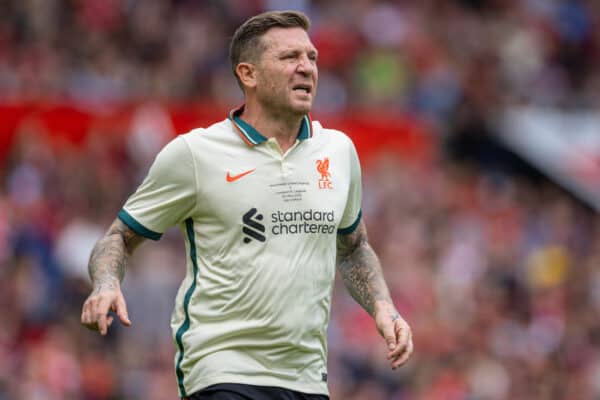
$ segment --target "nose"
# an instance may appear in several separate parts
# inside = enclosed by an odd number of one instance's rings
[[[303,54],[299,59],[299,61],[297,67],[297,71],[302,74],[308,76],[313,75],[316,71],[316,61],[310,59],[308,55],[307,54]]]

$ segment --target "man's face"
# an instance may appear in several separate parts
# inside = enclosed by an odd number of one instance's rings
[[[317,63],[317,51],[311,42],[306,32],[300,28],[272,28],[263,35],[261,39],[265,45],[265,49],[257,65],[257,83],[256,90],[258,101],[276,113],[304,115],[310,111],[316,92],[318,76]]]

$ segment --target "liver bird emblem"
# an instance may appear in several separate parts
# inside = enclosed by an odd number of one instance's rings
[[[322,159],[324,160],[316,160],[317,167],[317,171],[319,172],[321,176],[321,180],[326,180],[330,177],[330,173],[328,172],[329,166],[329,159],[327,158]]]

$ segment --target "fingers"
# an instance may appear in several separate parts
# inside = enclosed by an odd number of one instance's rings
[[[115,318],[111,315],[105,315],[102,322],[99,321],[95,326],[95,330],[99,330],[101,334],[102,335],[106,335],[109,327],[111,326]]]
[[[111,292],[94,293],[88,297],[83,306],[81,317],[81,323],[89,329],[97,331],[102,335],[106,335],[109,328],[114,321],[114,317],[108,314],[110,310],[115,312],[122,323],[127,326],[131,325],[128,315],[126,304],[123,296],[121,292],[109,291]]]
[[[86,326],[90,323],[91,319],[90,319],[88,310],[89,308],[89,299],[88,301],[87,299],[82,308],[81,321],[82,324]]]
[[[100,300],[94,296],[90,296],[84,304],[82,311],[81,319],[81,323],[89,329],[98,330],[97,320],[95,316],[95,311],[97,308],[97,302]]]
[[[393,360],[391,365],[393,370],[401,366],[407,362],[411,356],[413,352],[414,345],[413,344],[412,339],[411,339],[408,344],[405,352],[401,353],[397,359]]]
[[[125,326],[131,326],[131,321],[129,320],[127,308],[125,300],[123,296],[119,296],[116,302],[113,306],[113,311],[115,311],[116,312],[119,319]]]
[[[384,338],[388,349],[391,353],[397,346],[397,339],[396,341],[397,336],[395,330],[395,324],[393,323],[386,323],[382,328],[381,333]]]
[[[394,329],[398,339],[396,347],[389,352],[387,358],[390,360],[392,369],[395,369],[407,362],[412,354],[414,347],[412,340],[412,336],[410,328],[406,322],[401,319],[394,321]]]
[[[410,333],[410,329],[404,321],[400,320],[397,320],[393,322],[394,339],[395,341],[397,337],[396,347],[389,349],[388,358],[389,359],[398,355],[405,350],[408,344],[409,340]]]
[[[88,319],[82,316],[82,324],[87,328],[91,330],[97,331],[101,331],[100,327],[100,323],[96,322],[88,322],[87,323]],[[110,327],[114,321],[114,317],[111,315],[107,315],[106,318],[106,329],[105,333],[99,332],[104,335],[107,333],[108,327]]]
[[[96,304],[93,315],[94,317],[94,321],[96,321],[98,329],[101,335],[106,335],[108,327],[107,316],[108,312],[110,308],[110,304],[106,298],[100,298],[100,300],[94,304]]]

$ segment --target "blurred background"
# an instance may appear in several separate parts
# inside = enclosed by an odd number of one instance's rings
[[[600,218],[600,2],[593,0],[289,0],[206,1],[172,0],[2,0],[0,7],[0,310],[0,400],[17,399],[175,399],[177,395],[169,317],[185,263],[179,232],[169,231],[160,242],[143,245],[133,257],[123,285],[133,326],[127,329],[115,324],[106,338],[86,330],[79,325],[80,308],[90,289],[86,263],[93,244],[104,233],[123,203],[140,182],[158,149],[174,136],[221,119],[242,100],[228,63],[228,41],[236,27],[249,16],[268,9],[299,9],[312,17],[312,38],[319,50],[320,84],[313,118],[349,133],[358,147],[364,172],[364,217],[397,305],[413,329],[416,351],[411,361],[397,372],[390,371],[372,321],[336,282],[330,330],[330,386],[332,400],[403,400],[600,399]]]

